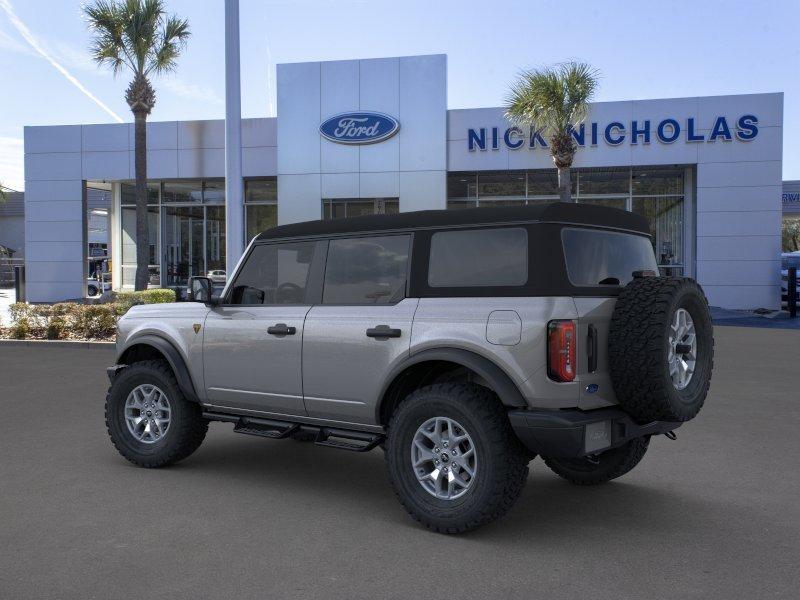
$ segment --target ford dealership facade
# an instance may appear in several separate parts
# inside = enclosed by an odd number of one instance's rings
[[[242,226],[247,241],[259,231],[282,223],[374,213],[536,203],[558,199],[556,177],[545,138],[534,128],[521,128],[505,120],[502,107],[447,110],[447,60],[445,55],[277,65],[278,117],[242,120],[241,163],[244,180]],[[594,103],[587,120],[572,131],[577,147],[572,196],[579,202],[604,204],[643,214],[650,220],[656,253],[663,272],[697,277],[713,305],[734,308],[779,307],[783,97],[781,93]],[[129,123],[25,128],[25,177],[27,297],[31,301],[55,301],[84,295],[86,265],[86,189],[100,185],[112,191],[110,249],[114,288],[132,286],[135,269],[135,216],[133,186],[133,127]],[[226,268],[226,216],[224,120],[148,123],[150,284],[166,286],[185,285],[188,277]]]

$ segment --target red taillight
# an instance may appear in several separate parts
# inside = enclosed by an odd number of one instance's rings
[[[574,381],[575,376],[575,358],[576,354],[575,345],[575,325],[573,321],[567,320],[558,320],[548,322],[548,376],[555,381],[564,382]]]

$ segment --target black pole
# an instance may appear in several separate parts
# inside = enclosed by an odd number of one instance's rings
[[[25,302],[25,270],[24,266],[14,266],[14,275],[15,297],[16,302]]]
[[[790,318],[796,318],[797,314],[797,302],[798,298],[797,293],[797,267],[791,265],[787,270],[787,301]]]

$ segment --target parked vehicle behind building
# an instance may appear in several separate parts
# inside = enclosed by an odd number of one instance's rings
[[[235,431],[269,438],[310,437],[318,445],[365,452],[381,445],[396,494],[411,516],[435,531],[454,533],[476,528],[503,515],[516,501],[527,479],[530,460],[539,455],[556,474],[580,486],[602,483],[624,475],[641,461],[653,436],[671,433],[700,412],[708,390],[713,363],[713,335],[706,299],[697,283],[688,278],[659,277],[647,222],[636,214],[597,206],[555,203],[529,207],[430,211],[286,225],[264,232],[253,240],[219,299],[212,298],[212,282],[205,277],[190,280],[191,303],[135,306],[119,321],[117,364],[109,369],[111,384],[105,406],[110,439],[125,458],[144,467],[162,467],[187,457],[203,442],[210,421],[233,422]]]

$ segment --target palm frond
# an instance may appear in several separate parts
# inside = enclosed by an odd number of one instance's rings
[[[91,56],[98,64],[110,67],[115,74],[124,68],[130,69],[134,75],[146,75],[152,71],[158,73],[173,70],[190,34],[188,22],[175,16],[167,17],[163,0],[95,0],[83,9],[90,29],[94,34],[90,47]]]
[[[560,135],[566,133],[585,119],[588,113],[589,104],[597,89],[599,72],[586,63],[570,62],[544,68],[523,71],[511,86],[505,101],[506,117],[513,122],[526,127],[534,125],[548,135]]]
[[[187,20],[179,18],[173,15],[165,23],[161,33],[159,43],[154,50],[149,62],[146,72],[152,71],[158,73],[162,73],[171,71],[175,69],[177,65],[177,58],[185,46],[191,34]]]

